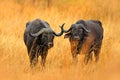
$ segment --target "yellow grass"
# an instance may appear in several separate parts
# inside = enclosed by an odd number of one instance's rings
[[[49,8],[46,5],[45,1],[38,0],[34,3],[31,2],[31,0],[0,0],[0,80],[102,80],[118,80],[120,79],[119,74],[120,76],[120,36],[119,38],[120,32],[120,5],[119,7],[120,1],[118,0],[103,0],[105,1],[99,0],[75,0],[77,1],[71,0],[52,0],[52,2]],[[99,62],[95,63],[94,61],[90,62],[86,67],[83,63],[83,61],[84,55],[79,55],[79,60],[77,65],[72,64],[72,58],[70,52],[70,47],[69,42],[68,40],[63,38],[63,36],[60,37],[56,37],[54,41],[54,46],[49,52],[46,63],[46,67],[43,71],[39,63],[37,68],[33,71],[32,72],[29,66],[29,61],[26,48],[23,41],[23,35],[26,23],[27,22],[36,19],[36,18],[40,18],[40,19],[48,21],[53,29],[57,32],[60,32],[59,25],[65,22],[66,23],[65,28],[67,29],[73,23],[80,19],[86,19],[84,20],[90,19],[101,20],[103,24],[104,32],[104,38]]]

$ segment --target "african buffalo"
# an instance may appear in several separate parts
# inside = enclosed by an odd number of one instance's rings
[[[45,21],[38,19],[34,19],[36,20],[31,21],[26,24],[26,28],[24,32],[24,42],[27,48],[28,53],[30,61],[30,66],[33,67],[38,63],[38,57],[41,56],[41,65],[44,66],[45,66],[46,57],[48,53],[48,51],[51,47],[55,46],[54,45],[53,41],[55,36],[59,37],[60,36],[63,34],[62,28],[64,25],[64,23],[61,27],[61,32],[57,34],[58,33],[56,33],[51,29],[49,24]]]
[[[70,28],[68,30],[64,30],[63,28],[64,33],[68,33],[64,35],[64,38],[69,38],[71,49],[72,56],[75,62],[76,60],[77,62],[77,54],[80,54],[81,50],[85,55],[84,61],[86,65],[87,64],[90,58],[91,60],[92,58],[92,52],[94,52],[95,60],[97,62],[99,58],[99,55],[101,48],[103,37],[103,32],[102,23],[100,21],[96,20],[89,20],[83,21],[85,20],[81,20],[77,21],[74,25],[73,23]]]

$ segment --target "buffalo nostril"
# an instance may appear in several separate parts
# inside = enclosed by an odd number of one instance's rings
[[[54,45],[52,44],[54,43],[50,42],[48,43],[48,47],[50,47]]]
[[[75,39],[79,40],[81,38],[78,36],[74,36],[74,40]]]

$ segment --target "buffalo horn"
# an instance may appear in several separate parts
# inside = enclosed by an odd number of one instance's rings
[[[36,33],[32,34],[34,33],[30,33],[31,36],[36,37],[43,33],[44,32],[52,32],[51,28],[42,28],[41,30]]]
[[[60,25],[59,27],[61,28],[61,32],[60,33],[56,33],[54,32],[52,33],[56,36],[61,36],[63,33],[63,28],[65,24],[64,22],[61,27]]]

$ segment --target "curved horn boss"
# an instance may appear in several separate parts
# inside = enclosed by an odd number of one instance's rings
[[[79,26],[84,30],[87,32],[90,32],[90,30],[89,30],[82,24],[76,24],[76,27],[80,27]]]
[[[83,25],[81,24],[72,24],[70,28],[67,30],[66,30],[62,27],[63,32],[66,33],[70,31],[73,27],[77,27],[81,26],[81,28],[85,30],[86,32],[90,32],[90,30],[89,30],[85,27],[80,25]]]
[[[30,33],[31,36],[36,37],[43,33],[44,32],[54,32],[52,33],[56,36],[61,36],[63,33],[63,28],[65,24],[66,23],[62,24],[62,26],[60,26],[61,30],[61,32],[59,33],[55,33],[52,29],[47,27],[48,28],[44,28],[39,31],[36,33]]]
[[[51,28],[44,28],[42,29],[36,33],[30,33],[31,36],[36,37],[43,33],[44,32],[52,32]]]

